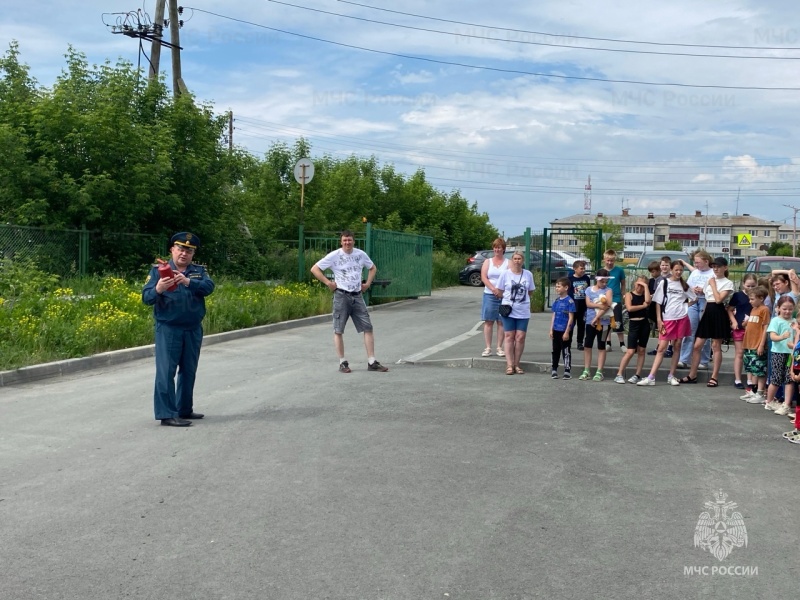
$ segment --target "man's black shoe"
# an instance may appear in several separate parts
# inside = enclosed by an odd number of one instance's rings
[[[648,355],[654,356],[658,353],[656,349],[647,352]]]
[[[192,425],[191,421],[186,420],[181,418],[170,418],[166,419],[161,419],[161,426],[183,427],[187,427]]]
[[[196,420],[204,418],[204,414],[192,412],[193,413],[191,413],[187,415],[183,415],[179,418],[184,419],[189,419]]]

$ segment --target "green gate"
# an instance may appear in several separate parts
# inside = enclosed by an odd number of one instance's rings
[[[405,298],[431,295],[433,267],[432,263],[433,241],[432,237],[377,229],[372,229],[368,224],[367,231],[367,252],[378,267],[375,280],[370,293],[371,298]]]
[[[551,306],[551,297],[555,297],[555,292],[549,284],[552,279],[549,275],[554,271],[553,261],[560,257],[552,255],[554,250],[564,252],[588,259],[587,271],[591,271],[595,267],[599,265],[602,258],[603,246],[602,228],[544,228],[542,244],[543,252],[543,262],[541,286],[544,291],[545,306]],[[567,269],[571,269],[573,264],[567,264]]]

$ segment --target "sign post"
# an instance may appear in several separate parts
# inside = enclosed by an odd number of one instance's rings
[[[307,158],[301,158],[295,165],[293,170],[295,179],[301,186],[300,219],[298,239],[298,281],[303,281],[305,277],[304,252],[305,254],[304,241],[304,188],[306,183],[310,182],[314,174],[314,166],[312,161]]]

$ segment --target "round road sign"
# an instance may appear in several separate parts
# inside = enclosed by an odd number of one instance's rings
[[[314,173],[314,166],[312,161],[307,158],[303,158],[298,160],[294,167],[294,176],[297,182],[301,184],[307,184],[312,180]]]

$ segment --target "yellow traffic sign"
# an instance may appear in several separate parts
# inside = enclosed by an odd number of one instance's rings
[[[739,247],[750,247],[752,244],[752,236],[748,233],[746,234],[737,234],[736,239],[737,237],[737,243]]]

